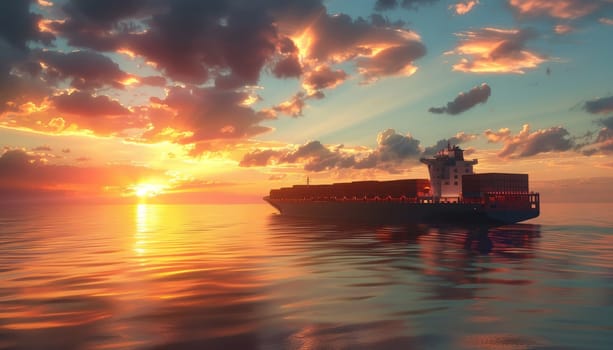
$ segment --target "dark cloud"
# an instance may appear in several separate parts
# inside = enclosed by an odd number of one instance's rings
[[[413,61],[425,55],[426,50],[418,35],[408,30],[404,29],[385,27],[379,27],[361,18],[353,20],[349,15],[340,14],[333,16],[320,16],[310,28],[313,36],[318,38],[309,49],[308,58],[320,61],[332,61],[356,59],[359,71],[368,81],[378,77],[402,74],[410,75],[414,72]]]
[[[295,149],[275,149],[255,150],[244,155],[240,165],[245,167],[258,166],[264,166],[272,164],[302,164],[305,170],[317,172],[334,169],[372,169],[376,168],[391,172],[397,172],[399,167],[406,162],[417,161],[422,154],[419,141],[408,135],[397,134],[392,128],[379,133],[377,140],[378,146],[373,150],[356,154],[344,151],[342,146],[329,147],[324,145],[319,141],[311,141]]]
[[[475,139],[479,136],[475,134],[468,134],[461,132],[454,136],[447,139],[442,139],[438,141],[435,145],[427,147],[424,149],[422,156],[427,157],[432,156],[436,154],[440,151],[447,148],[449,146],[453,147],[455,145],[459,145]],[[467,155],[471,152],[465,152],[465,155]]]
[[[0,1],[0,113],[7,111],[18,111],[21,105],[28,102],[39,103],[50,91],[37,76],[39,68],[29,60],[30,51],[26,43],[33,41],[43,42],[48,44],[53,37],[50,33],[43,33],[38,30],[38,22],[43,17],[30,12],[29,8],[32,1]]]
[[[401,20],[397,20],[393,22],[390,21],[389,18],[383,16],[375,13],[370,15],[369,18],[373,26],[378,27],[396,28],[400,29],[406,26],[406,22],[405,22]]]
[[[12,47],[26,51],[27,49],[26,45],[28,41],[37,41],[49,44],[53,37],[50,33],[44,33],[39,31],[38,26],[38,21],[42,19],[42,16],[30,12],[30,4],[34,1],[28,0],[14,0],[12,1],[0,1],[0,41],[5,41]]]
[[[52,150],[52,148],[50,146],[44,145],[43,146],[39,146],[32,149],[32,150],[37,151],[51,152]]]
[[[353,156],[343,154],[338,150],[331,150],[318,141],[311,141],[301,146],[294,150],[282,149],[284,150],[256,150],[245,155],[239,164],[244,167],[257,166],[265,166],[274,162],[278,164],[290,164],[299,163],[304,164],[304,169],[308,171],[313,171],[317,172],[337,168],[350,168],[355,166],[356,162]]]
[[[548,129],[536,132],[530,135],[518,155],[520,157],[527,157],[546,152],[558,152],[570,150],[573,146],[573,142],[569,137],[569,132],[565,129],[561,127],[554,127]],[[510,155],[510,153],[505,153],[503,149],[503,156]]]
[[[583,107],[587,112],[595,114],[606,114],[613,113],[613,96],[609,96],[588,101],[586,101]]]
[[[409,135],[398,134],[394,129],[388,129],[378,134],[377,140],[378,147],[375,153],[382,162],[401,160],[411,158],[415,159],[419,158],[421,151],[419,146],[420,142],[419,140],[415,139]]]
[[[156,2],[145,0],[69,0],[62,8],[70,17],[74,21],[81,21],[100,26],[102,28],[110,28],[111,25],[122,19],[135,15],[145,7],[153,5]]]
[[[348,76],[346,72],[341,69],[334,70],[327,66],[323,66],[309,72],[304,78],[303,85],[307,91],[316,91],[321,90],[327,88],[332,88],[338,85],[348,78]]]
[[[113,0],[109,1],[99,0],[69,0],[62,8],[67,18],[63,21],[51,22],[50,27],[68,40],[68,44],[78,47],[85,47],[103,51],[114,51],[125,45],[130,33],[143,31],[144,25],[136,21],[160,11],[165,7],[161,1],[137,0]]]
[[[596,138],[589,143],[582,145],[582,153],[589,156],[595,154],[608,154],[613,153],[613,115],[607,118],[596,120],[596,122],[603,127],[596,133]]]
[[[154,128],[143,135],[143,140],[153,141],[170,140],[182,143],[189,143],[208,140],[245,138],[265,132],[271,129],[258,124],[266,117],[257,113],[245,103],[250,97],[249,93],[226,90],[221,90],[213,88],[192,88],[174,87],[169,90],[168,95],[164,100],[156,99],[152,101],[161,106],[157,111],[154,109],[150,110],[150,117]]]
[[[392,10],[400,6],[410,10],[417,10],[420,6],[433,4],[439,1],[437,0],[377,0],[375,6],[375,10],[380,11]]]
[[[302,66],[299,61],[299,58],[295,55],[290,55],[278,61],[273,67],[272,71],[275,76],[279,78],[285,78],[298,77],[302,74],[303,70],[302,71]]]
[[[53,90],[42,80],[38,77],[32,76],[28,74],[24,74],[14,67],[12,70],[10,65],[3,66],[0,62],[0,115],[4,112],[8,111],[15,112],[20,112],[24,104],[31,103],[39,105]],[[0,56],[2,56],[2,43],[0,40]]]
[[[72,114],[86,117],[107,116],[127,115],[131,113],[129,110],[122,106],[119,102],[112,100],[107,96],[93,96],[85,92],[71,92],[73,93],[54,96],[51,99],[58,112]]]
[[[553,127],[546,129],[541,129],[534,132],[530,132],[530,127],[526,124],[516,136],[512,136],[509,129],[502,129],[497,132],[486,130],[485,134],[490,142],[503,142],[503,149],[497,154],[503,158],[517,158],[528,157],[547,152],[561,152],[570,150],[574,148],[575,144],[568,131],[562,127]]]
[[[111,86],[115,88],[123,88],[121,82],[130,76],[120,69],[118,64],[114,62],[108,57],[98,53],[90,51],[76,51],[65,53],[54,51],[41,51],[37,55],[41,62],[48,66],[44,74],[47,79],[51,81],[57,81],[70,80],[72,86],[78,89],[89,89],[100,88],[104,86]]]
[[[154,63],[173,79],[191,83],[205,83],[211,76],[222,75],[230,75],[243,84],[254,84],[258,82],[260,72],[267,60],[275,53],[277,33],[273,23],[274,21],[262,6],[252,6],[236,1],[174,1],[168,3],[168,11],[154,16],[151,20],[149,29],[145,34],[131,35],[127,44],[138,53]],[[223,74],[226,69],[230,74]]]
[[[84,129],[100,135],[120,135],[130,128],[131,139],[144,142],[166,141],[197,144],[213,140],[234,140],[251,137],[272,129],[260,123],[281,113],[297,116],[302,114],[308,100],[323,98],[325,89],[332,89],[346,80],[350,69],[357,69],[357,74],[369,82],[385,76],[410,75],[416,70],[414,61],[425,55],[425,47],[416,33],[404,28],[402,22],[393,23],[380,15],[374,15],[368,20],[341,14],[328,14],[322,0],[262,0],[258,1],[228,0],[201,1],[197,0],[67,0],[52,7],[50,18],[44,19],[29,12],[30,1],[1,5],[14,17],[0,24],[0,109],[4,123],[39,131],[53,133]],[[302,77],[303,91],[267,110],[257,111],[251,107],[250,93],[259,82],[263,70],[279,78]],[[152,98],[150,107],[132,104],[129,108],[109,98],[127,85],[138,91],[133,101],[141,98],[144,85],[163,87],[174,85],[163,98]],[[126,73],[113,59],[115,52],[143,61],[157,73],[142,77]],[[55,48],[27,50],[27,42],[44,41],[49,32],[38,33],[38,24],[69,44],[61,50]],[[403,0],[402,5],[409,7],[419,2]],[[142,135],[134,137],[134,129],[146,130]]]
[[[428,112],[440,114],[445,113],[453,115],[459,114],[466,111],[480,103],[485,103],[491,95],[491,88],[485,82],[479,86],[476,86],[466,93],[462,92],[452,101],[447,103],[447,105],[443,107],[431,107]]]
[[[598,120],[598,123],[605,127],[606,128],[613,130],[613,116],[610,116],[610,117]]]

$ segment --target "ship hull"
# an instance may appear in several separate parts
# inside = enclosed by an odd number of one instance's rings
[[[503,209],[489,208],[480,204],[464,203],[416,203],[380,200],[376,201],[338,200],[282,200],[265,197],[266,201],[278,210],[283,216],[330,220],[378,223],[467,223],[506,224],[516,223],[539,216],[539,208],[507,208]]]

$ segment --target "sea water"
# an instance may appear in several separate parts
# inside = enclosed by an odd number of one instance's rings
[[[477,349],[612,349],[613,345],[613,204],[566,204],[542,203],[542,216],[525,223],[494,228],[429,225],[386,226],[290,219],[277,215],[274,209],[264,204],[242,205],[13,205],[0,207],[0,349]]]

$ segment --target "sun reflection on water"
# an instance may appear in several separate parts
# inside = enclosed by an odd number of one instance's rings
[[[137,255],[141,256],[146,253],[147,239],[148,233],[150,232],[153,225],[154,216],[151,213],[151,206],[145,203],[141,203],[136,206],[136,213],[135,217],[136,221],[136,228],[134,246],[134,251]]]

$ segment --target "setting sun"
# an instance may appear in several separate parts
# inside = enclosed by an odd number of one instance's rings
[[[132,189],[135,196],[142,198],[150,197],[154,197],[162,193],[166,187],[166,186],[160,184],[143,183],[135,185]]]

